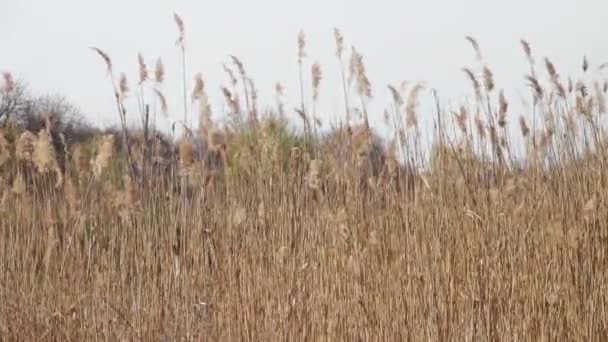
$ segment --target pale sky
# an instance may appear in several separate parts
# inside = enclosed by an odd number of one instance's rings
[[[472,35],[479,41],[486,61],[493,71],[498,88],[503,88],[512,102],[518,102],[518,92],[525,90],[523,77],[528,70],[519,42],[521,38],[528,39],[538,60],[546,56],[552,60],[562,75],[578,75],[583,55],[587,55],[593,67],[608,60],[608,28],[604,22],[608,11],[608,2],[604,0],[521,0],[399,1],[321,0],[293,1],[258,0],[254,1],[150,1],[2,0],[0,4],[0,71],[9,71],[30,84],[33,90],[40,93],[55,92],[65,94],[81,108],[91,122],[105,126],[117,121],[113,99],[102,61],[87,48],[96,45],[112,57],[117,72],[126,71],[133,87],[137,73],[137,54],[142,53],[150,67],[160,55],[166,64],[167,80],[164,88],[176,120],[182,116],[179,51],[174,44],[178,34],[171,13],[178,12],[185,22],[189,81],[196,72],[203,72],[216,118],[224,105],[219,88],[228,81],[221,67],[231,53],[239,57],[256,83],[263,103],[274,106],[274,85],[278,80],[286,86],[290,109],[299,103],[296,55],[296,37],[301,28],[307,35],[307,95],[310,96],[309,75],[311,62],[319,60],[323,69],[320,112],[344,115],[338,66],[334,53],[333,27],[340,27],[348,46],[353,45],[363,54],[374,95],[370,106],[378,119],[391,98],[385,86],[407,80],[425,82],[428,87],[437,88],[444,104],[457,104],[470,90],[470,86],[461,69],[466,66],[475,66],[474,54],[463,36]],[[423,106],[432,105],[431,98],[427,95],[421,99]]]

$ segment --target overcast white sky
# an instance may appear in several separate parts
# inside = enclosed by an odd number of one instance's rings
[[[608,0],[516,0],[402,1],[320,0],[296,1],[261,0],[253,1],[154,1],[0,0],[0,71],[9,71],[28,82],[36,92],[61,92],[78,104],[92,122],[105,125],[117,121],[113,101],[102,61],[86,47],[97,46],[111,55],[117,71],[126,71],[134,84],[137,73],[136,55],[141,52],[151,66],[158,56],[162,56],[168,69],[165,89],[175,116],[180,118],[179,52],[174,44],[177,34],[172,15],[174,10],[183,17],[186,27],[189,75],[199,71],[204,75],[216,115],[223,105],[218,86],[228,83],[221,67],[230,53],[239,56],[256,82],[263,103],[273,104],[273,85],[278,80],[286,85],[292,108],[299,101],[297,84],[296,35],[301,28],[307,33],[309,62],[318,60],[323,67],[324,77],[321,87],[321,111],[342,114],[342,103],[333,36],[333,27],[341,28],[348,45],[355,45],[364,56],[375,97],[371,105],[379,118],[390,97],[385,86],[407,80],[425,81],[427,85],[438,89],[443,101],[457,103],[469,90],[469,84],[461,71],[462,67],[475,65],[474,54],[463,36],[472,35],[479,41],[488,64],[494,70],[497,86],[504,89],[511,101],[518,101],[517,91],[523,90],[523,77],[527,69],[519,43],[520,37],[529,40],[538,59],[545,56],[551,58],[563,75],[579,73],[583,54],[596,65],[608,60],[608,31],[605,20],[608,9]]]

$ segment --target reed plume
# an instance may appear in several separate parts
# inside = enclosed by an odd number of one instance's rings
[[[178,37],[175,44],[183,49],[184,48],[185,38],[185,26],[183,21],[181,17],[176,13],[174,13],[173,16],[175,22],[178,29]]]
[[[105,62],[108,74],[112,74],[112,67],[113,67],[111,59],[107,53],[96,47],[89,47],[98,54],[104,61]]]
[[[506,116],[508,109],[508,103],[506,99],[503,91],[501,90],[499,94],[499,101],[498,120],[498,124],[501,128],[505,128],[507,123]]]
[[[463,72],[464,72],[471,82],[477,99],[481,99],[481,86],[479,82],[471,69],[467,68],[462,68]]]
[[[424,90],[424,86],[418,82],[410,91],[407,99],[406,108],[406,127],[410,128],[414,127],[418,127],[418,121],[417,114],[416,110],[418,105],[418,98],[421,91]]]
[[[130,90],[128,83],[127,77],[125,73],[121,73],[119,80],[119,87],[118,87],[121,100],[123,100],[127,97]]]
[[[143,56],[140,52],[140,54],[138,54],[138,59],[139,79],[139,83],[140,85],[144,83],[148,78],[148,70]]]
[[[164,82],[165,73],[164,68],[164,66],[161,58],[158,58],[156,62],[154,75],[155,79],[155,82],[160,85]]]
[[[109,166],[114,153],[114,136],[110,134],[101,137],[97,145],[97,153],[96,157],[92,161],[93,171],[96,178],[100,179],[103,173]]]
[[[33,162],[33,157],[36,141],[37,143],[37,138],[31,131],[26,131],[22,133],[17,141],[16,146],[15,155],[17,159],[22,161],[29,162]]]
[[[167,100],[163,93],[159,90],[158,89],[154,89],[154,91],[160,101],[161,111],[162,114],[166,117],[170,116],[169,115]]]
[[[553,63],[547,58],[545,58],[545,65],[551,81],[555,88],[558,94],[561,98],[565,98],[566,96],[566,92],[564,87],[559,78],[559,76]]]
[[[482,56],[480,48],[478,43],[476,39],[471,36],[465,36],[465,39],[470,43],[473,48],[476,55],[477,60],[481,61],[482,60]]]

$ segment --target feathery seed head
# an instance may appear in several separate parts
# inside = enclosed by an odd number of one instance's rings
[[[33,155],[36,142],[37,138],[31,131],[26,131],[22,133],[17,141],[15,155],[18,160],[29,162],[33,162]]]
[[[305,34],[303,30],[301,30],[298,35],[297,41],[298,43],[298,63],[302,64],[303,59],[306,57],[306,53],[305,49],[306,45],[306,38]]]
[[[72,152],[72,157],[74,165],[76,171],[79,175],[86,174],[90,169],[90,165],[88,157],[85,152],[85,151],[81,145],[74,145]]]
[[[231,84],[233,88],[235,88],[238,82],[238,81],[233,71],[230,67],[225,64],[224,63],[223,68],[224,70],[228,76]]]
[[[179,154],[179,161],[180,173],[183,175],[188,175],[195,161],[195,153],[194,146],[189,138],[185,138],[178,144]]]
[[[525,54],[530,64],[531,63],[532,65],[533,61],[532,52],[530,44],[525,40],[524,39],[520,40],[520,42],[521,44]]]
[[[119,92],[121,99],[122,99],[126,98],[130,89],[129,88],[128,81],[125,73],[121,73],[119,81]]]
[[[463,71],[467,76],[471,82],[477,99],[481,99],[481,86],[479,82],[471,69],[467,68],[462,68]]]
[[[476,54],[476,58],[481,61],[482,60],[482,56],[480,48],[478,43],[476,39],[470,36],[465,36],[465,39],[470,43],[474,50]]]
[[[43,129],[38,133],[38,137],[34,146],[34,150],[32,158],[35,166],[40,174],[45,173],[52,170],[56,170],[57,166],[56,153],[52,143],[52,139],[50,133]]]
[[[492,71],[487,67],[484,67],[483,70],[484,85],[485,89],[487,92],[491,92],[494,88],[494,84],[493,75]]]
[[[360,96],[368,99],[371,98],[371,85],[368,78],[367,79],[366,70],[363,60],[363,56],[352,46],[352,51],[350,65],[350,71],[349,80],[355,79],[357,83],[357,92]]]
[[[204,93],[204,82],[201,73],[197,73],[194,78],[194,87],[191,95],[192,101],[193,101],[197,100],[201,98],[203,93]]]
[[[393,86],[391,85],[389,85],[387,86],[392,96],[393,100],[393,101],[397,106],[401,106],[404,102],[402,97],[398,90]]]
[[[96,47],[90,47],[90,49],[92,49],[94,51],[105,61],[107,69],[108,74],[111,74],[112,72],[112,62],[108,54]]]
[[[533,76],[529,75],[525,77],[528,82],[528,86],[532,89],[534,96],[535,102],[537,102],[541,100],[543,96],[544,92],[538,80]]]
[[[166,117],[168,117],[169,116],[167,100],[163,93],[159,90],[158,89],[154,89],[155,94],[157,95],[160,101],[161,111],[162,114]]]
[[[156,83],[161,84],[163,83],[165,74],[164,67],[163,63],[161,58],[158,58],[155,67],[155,72],[154,74]]]
[[[313,97],[313,101],[317,101],[319,94],[320,83],[322,78],[322,73],[320,64],[316,61],[312,66],[311,74],[312,74]]]
[[[101,176],[103,171],[109,167],[111,159],[114,153],[114,135],[109,134],[101,137],[101,138],[98,142],[97,147],[98,151],[96,156],[93,161],[93,172],[98,180]]]
[[[232,114],[241,114],[240,105],[237,94],[235,93],[233,94],[230,90],[225,87],[221,87],[222,92],[227,103],[229,107],[232,112]]]
[[[498,125],[503,129],[506,125],[506,116],[508,109],[508,103],[504,95],[504,92],[501,90],[499,94],[499,104],[498,121]]]
[[[460,109],[459,113],[453,113],[456,117],[456,122],[458,126],[462,133],[466,135],[468,130],[467,128],[468,112],[464,106],[461,106]]]
[[[545,65],[551,81],[553,84],[557,92],[560,97],[565,98],[566,96],[566,92],[564,87],[561,83],[559,79],[559,74],[558,74],[554,65],[548,58],[545,58]]]
[[[235,56],[232,55],[230,56],[232,60],[234,65],[236,66],[239,73],[241,77],[245,77],[247,76],[246,73],[243,63]]]
[[[334,35],[336,46],[336,55],[341,61],[343,53],[344,49],[344,39],[339,29],[338,28],[334,28]]]
[[[177,26],[179,35],[177,41],[176,40],[176,45],[181,47],[182,49],[184,48],[185,38],[185,26],[183,21],[181,17],[176,13],[174,13],[174,20]]]
[[[420,83],[417,83],[410,91],[407,99],[406,110],[406,127],[410,128],[413,127],[417,127],[418,124],[417,115],[418,98],[421,91],[424,90],[424,86]]]
[[[218,129],[213,129],[209,135],[208,142],[209,149],[213,151],[217,151],[224,150],[226,147],[227,142],[226,139],[226,135],[223,131]]]
[[[139,77],[139,84],[141,84],[145,82],[148,78],[148,70],[143,55],[140,53],[138,56]]]

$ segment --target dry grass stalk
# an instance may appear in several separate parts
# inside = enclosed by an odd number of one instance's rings
[[[596,81],[594,84],[595,96],[597,103],[598,112],[601,114],[607,113],[607,106],[605,93],[599,83]]]
[[[200,169],[198,146],[179,147],[178,165],[174,165],[176,143],[156,144],[150,186],[141,186],[111,158],[96,182],[67,178],[62,191],[39,191],[43,180],[28,162],[5,163],[0,169],[0,228],[1,291],[0,340],[85,340],[100,336],[110,340],[447,340],[544,340],[605,340],[605,275],[594,271],[608,268],[604,239],[607,231],[606,194],[607,169],[602,138],[598,144],[584,119],[600,124],[596,109],[600,108],[599,83],[589,90],[582,81],[573,94],[586,116],[578,115],[575,108],[552,94],[534,107],[534,130],[542,129],[549,114],[585,128],[579,138],[558,123],[543,132],[543,139],[532,138],[524,117],[518,119],[528,153],[512,167],[495,168],[486,158],[487,146],[481,142],[475,152],[468,140],[441,155],[441,164],[425,161],[434,152],[412,144],[397,158],[394,140],[386,152],[366,127],[356,126],[349,140],[339,127],[337,146],[299,136],[273,137],[270,123],[261,122],[259,139],[249,139],[248,130],[220,131],[213,127],[199,144],[211,169],[201,179],[205,186],[175,176],[173,166]],[[476,129],[495,145],[506,146],[507,127],[499,118],[507,115],[508,106],[502,92],[470,113],[465,106],[454,117],[462,132]],[[46,148],[18,146],[18,138],[14,148],[29,161]],[[411,101],[414,86],[392,94],[397,106]],[[11,126],[4,131],[7,141],[23,132]],[[52,140],[30,134],[29,146]],[[230,165],[223,174],[211,168],[217,158],[220,165]],[[203,103],[203,91],[195,84],[194,98]],[[309,143],[322,145],[313,159]],[[356,166],[332,156],[346,154]],[[74,150],[73,159],[77,165],[82,158]],[[478,117],[485,112],[490,116],[485,123]],[[95,163],[105,148],[98,146]],[[466,126],[473,116],[477,128]],[[84,140],[81,147],[87,152],[90,143]],[[405,177],[412,170],[412,187]],[[57,148],[55,158],[67,157]],[[544,99],[540,89],[534,97]]]

